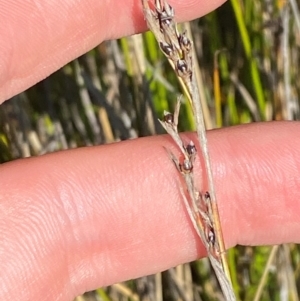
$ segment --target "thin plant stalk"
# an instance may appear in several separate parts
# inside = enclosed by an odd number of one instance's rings
[[[181,189],[182,196],[189,215],[194,227],[206,248],[211,263],[214,269],[224,295],[227,300],[231,301],[236,300],[232,286],[226,256],[224,243],[216,199],[214,183],[207,142],[206,132],[202,108],[193,63],[193,57],[192,52],[193,46],[185,32],[179,34],[174,18],[174,9],[164,0],[156,0],[154,8],[150,8],[148,0],[142,0],[145,18],[150,29],[154,34],[159,44],[161,50],[169,60],[177,76],[184,85],[192,105],[196,127],[202,155],[204,160],[206,174],[208,181],[209,192],[204,193],[197,190],[194,179],[193,167],[196,156],[196,148],[193,140],[187,144],[183,141],[178,133],[178,119],[181,100],[178,100],[175,110],[174,115],[168,112],[165,112],[163,121],[160,122],[167,132],[173,139],[181,151],[183,158],[178,159],[175,155],[169,152],[169,156],[183,177],[185,182],[187,191]]]
[[[214,55],[214,82],[214,91],[215,105],[216,119],[216,123],[217,127],[221,127],[222,125],[222,117],[221,100],[220,81],[219,67],[218,64],[218,58],[220,51],[217,51]]]
[[[231,2],[236,18],[242,41],[245,54],[250,64],[251,79],[256,96],[261,117],[262,120],[265,120],[265,104],[266,104],[263,90],[259,72],[258,65],[252,54],[252,47],[249,34],[245,23],[244,14],[242,10],[241,3],[237,0],[231,0]]]
[[[291,95],[290,76],[291,72],[290,67],[289,44],[289,32],[290,14],[290,10],[288,5],[287,4],[284,8],[283,6],[281,17],[282,15],[282,28],[283,26],[282,43],[283,65],[284,81],[285,99],[283,104],[284,108],[283,111],[285,120],[292,120],[293,118],[293,107],[291,99]]]
[[[263,289],[267,281],[267,277],[269,272],[271,268],[271,266],[274,260],[279,247],[278,245],[274,246],[273,246],[270,253],[264,270],[257,289],[255,294],[254,301],[259,301],[262,295]]]

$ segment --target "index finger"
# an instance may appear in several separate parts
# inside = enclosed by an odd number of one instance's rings
[[[0,16],[1,20],[0,33],[1,37],[0,50],[0,103],[41,80],[67,63],[91,49],[105,39],[112,39],[142,31],[147,28],[143,18],[140,0],[127,0],[123,1],[113,0],[108,1],[94,0],[77,1],[71,0],[62,2],[57,0],[50,1],[20,0],[10,1],[0,0]],[[178,21],[190,20],[209,12],[225,1],[223,0],[206,1],[192,0],[181,1],[175,0],[169,2],[175,8]]]

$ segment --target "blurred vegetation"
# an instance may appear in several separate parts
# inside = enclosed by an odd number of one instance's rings
[[[153,35],[149,33],[103,43],[93,50],[67,65],[37,85],[5,102],[0,108],[0,157],[1,163],[19,158],[39,155],[64,149],[108,143],[138,137],[164,133],[156,119],[162,116],[163,110],[173,111],[176,98],[181,92],[176,77],[158,48]],[[185,26],[192,32],[198,62],[196,67],[207,127],[214,128],[259,121],[299,119],[299,102],[300,82],[297,78],[299,73],[300,20],[297,1],[245,0],[231,0],[210,14]],[[240,300],[299,300],[300,285],[299,278],[300,266],[299,247],[295,245],[268,247],[237,247],[227,252],[236,294]],[[77,297],[77,301],[88,300],[222,300],[217,283],[206,259],[189,264],[185,264],[162,273],[114,285]],[[180,130],[194,130],[191,111],[186,101],[181,112]]]

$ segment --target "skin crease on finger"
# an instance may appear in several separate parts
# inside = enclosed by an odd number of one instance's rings
[[[1,37],[0,48],[0,103],[18,93],[23,91],[44,78],[72,60],[98,45],[101,41],[135,33],[147,29],[142,13],[141,0],[87,0],[83,1],[75,0],[62,1],[54,0],[43,1],[35,0],[16,0],[12,1],[0,0],[0,17],[1,21],[0,32]],[[219,0],[210,1],[204,0],[170,0],[176,11],[176,17],[178,21],[189,20],[199,17],[216,8],[225,1]]]
[[[164,270],[172,266],[204,256],[204,251],[187,216],[179,190],[180,176],[168,157],[164,146],[178,155],[178,151],[168,136],[163,135],[101,146],[65,151],[39,157],[20,160],[5,164],[0,167],[0,279],[0,297],[4,300],[70,300],[82,292],[123,280]],[[257,245],[300,241],[299,203],[300,195],[300,140],[299,136],[300,124],[296,122],[274,122],[240,126],[208,132],[208,139],[223,231],[227,248],[238,244]],[[198,159],[195,167],[197,182],[202,187],[201,167]],[[182,134],[187,141],[196,137],[192,134]]]

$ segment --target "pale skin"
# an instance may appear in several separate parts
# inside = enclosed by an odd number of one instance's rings
[[[195,233],[184,208],[177,182],[179,175],[166,154],[163,146],[179,153],[168,136],[158,136],[104,146],[77,149],[13,162],[0,166],[0,300],[70,300],[85,291],[124,280],[161,271],[181,263],[205,256],[204,250]],[[209,132],[208,137],[222,225],[227,249],[239,244],[248,245],[274,244],[300,241],[299,209],[300,205],[300,124],[295,122],[282,122],[242,126]],[[1,102],[31,86],[71,60],[105,40],[135,33],[146,29],[139,0],[96,0],[74,1],[0,0],[1,37],[0,48],[0,96]],[[223,1],[187,0],[170,0],[179,21],[188,20],[201,16],[217,7]],[[201,169],[198,159],[196,168],[201,186]]]

